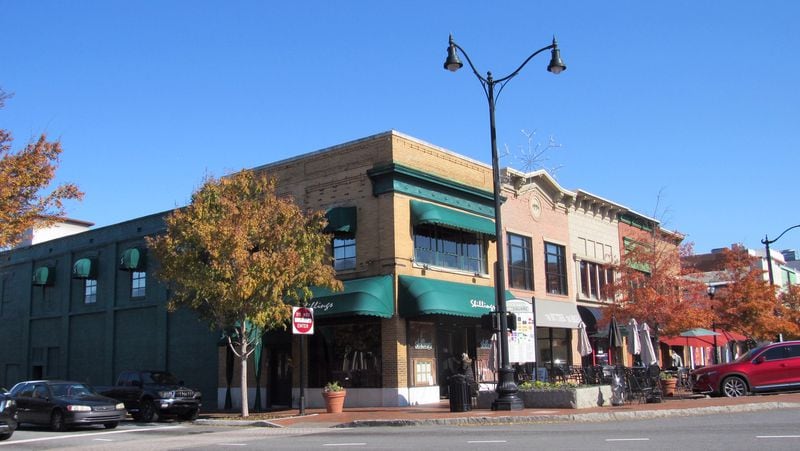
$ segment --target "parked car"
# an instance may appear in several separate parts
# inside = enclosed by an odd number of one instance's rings
[[[158,421],[160,417],[173,416],[183,420],[192,420],[196,418],[200,409],[202,396],[200,391],[187,387],[171,373],[163,371],[153,371],[132,370],[120,372],[114,387],[97,388],[101,394],[123,402],[135,420],[146,422]]]
[[[722,395],[729,397],[743,396],[751,392],[761,392],[800,389],[800,341],[786,341],[773,343],[753,349],[741,356],[733,362],[705,367],[695,370],[691,374],[694,392]]]
[[[12,436],[17,426],[15,402],[11,395],[4,389],[0,387],[0,441],[8,439]]]
[[[53,431],[63,431],[73,425],[101,424],[108,429],[116,428],[121,420],[127,415],[124,404],[113,399],[100,395],[87,385],[80,382],[56,380],[37,380],[20,382],[11,389],[10,393],[16,403],[17,417],[17,422],[41,425],[49,425]]]

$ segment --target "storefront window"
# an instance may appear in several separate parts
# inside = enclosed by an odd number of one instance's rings
[[[378,388],[382,386],[381,356],[381,323],[371,320],[355,321],[345,324],[316,325],[315,333],[309,344],[309,387],[321,387],[330,381],[337,381],[347,388]]]
[[[549,328],[539,327],[537,330],[537,345],[539,361],[547,367],[570,365],[572,361],[571,356],[571,330],[560,328]]]

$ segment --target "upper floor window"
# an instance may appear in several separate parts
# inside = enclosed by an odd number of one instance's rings
[[[92,304],[97,302],[97,279],[84,279],[84,304]]]
[[[554,294],[560,294],[564,295],[568,294],[567,289],[567,277],[566,266],[565,247],[556,244],[545,242],[545,266],[546,288],[547,293]]]
[[[582,260],[580,263],[580,273],[581,293],[583,297],[600,300],[605,300],[609,299],[607,288],[613,282],[614,274],[613,269],[601,264]]]
[[[509,276],[509,287],[528,290],[533,290],[532,245],[531,238],[510,233],[507,234],[508,244],[508,251],[507,264]]]
[[[437,224],[426,223],[414,225],[414,259],[417,263],[483,274],[486,274],[486,257],[484,237],[479,233],[448,228]]]
[[[333,262],[335,271],[353,269],[356,267],[356,240],[352,237],[345,237],[335,236],[332,242],[333,256]]]
[[[131,298],[144,297],[146,293],[146,272],[138,271],[131,271]]]

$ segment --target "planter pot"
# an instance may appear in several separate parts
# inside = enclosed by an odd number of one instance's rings
[[[661,380],[663,396],[674,396],[676,388],[677,379],[673,378],[671,379],[665,379]]]
[[[324,392],[322,393],[325,403],[327,413],[341,413],[343,410],[343,406],[345,399],[346,391],[342,391],[334,392]]]

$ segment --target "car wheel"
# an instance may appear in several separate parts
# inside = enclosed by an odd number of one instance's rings
[[[196,419],[198,417],[199,409],[193,409],[189,411],[180,415],[179,418],[184,421],[192,421]]]
[[[63,413],[59,410],[55,410],[51,415],[50,423],[50,427],[52,431],[61,432],[65,431],[66,426]]]
[[[103,426],[107,429],[115,429],[119,424],[119,422],[107,422],[109,423],[104,423]]]
[[[0,441],[6,440],[10,438],[11,437],[13,433],[8,433],[6,434],[0,434]]]
[[[732,376],[727,378],[722,382],[721,391],[724,396],[729,397],[736,397],[745,396],[747,393],[747,385],[745,381],[740,377],[736,376]]]
[[[144,422],[154,422],[158,421],[158,413],[155,405],[152,400],[144,400],[141,404],[139,413],[138,417],[139,421]]]

